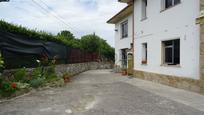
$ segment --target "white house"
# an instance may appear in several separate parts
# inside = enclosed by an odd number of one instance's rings
[[[133,11],[133,5],[129,5],[123,9],[109,20],[108,19],[107,23],[114,24],[115,24],[115,65],[117,65],[121,67],[121,68],[126,67],[127,67],[127,54],[130,50],[133,45],[133,26],[133,15],[132,17]]]
[[[133,5],[133,13],[130,15],[133,33],[132,36],[134,60],[134,76],[139,77],[145,79],[156,81],[162,83],[173,86],[193,90],[201,90],[204,83],[200,85],[196,85],[196,83],[200,83],[200,80],[204,77],[202,73],[204,72],[201,68],[202,65],[204,65],[201,61],[202,60],[201,53],[204,47],[201,47],[201,40],[202,30],[199,24],[196,24],[196,20],[199,16],[200,12],[203,8],[204,0],[118,0],[119,2],[126,3],[130,6]],[[116,32],[116,54],[118,54],[118,51],[127,41],[120,40],[121,31],[120,30]],[[128,16],[124,16],[122,21],[118,21],[113,24],[116,24],[116,29],[120,28],[119,26]],[[183,82],[187,82],[184,87]]]

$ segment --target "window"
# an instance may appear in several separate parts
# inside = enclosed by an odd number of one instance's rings
[[[164,63],[164,64],[171,65],[176,65],[180,64],[180,40],[178,39],[175,40],[165,41],[162,42],[163,46],[163,50],[164,56],[163,54],[164,61],[163,59]]]
[[[180,0],[162,0],[163,2],[163,10],[169,8],[178,4],[182,1]]]
[[[142,20],[146,19],[147,17],[147,0],[142,0],[142,14],[141,12],[142,16]]]
[[[128,21],[124,21],[126,22],[121,23],[121,30],[122,38],[124,38],[128,37]]]
[[[147,64],[147,43],[143,43],[142,46],[142,64]]]

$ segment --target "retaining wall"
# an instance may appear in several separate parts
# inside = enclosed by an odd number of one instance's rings
[[[96,62],[85,62],[87,63],[82,63],[70,64],[56,65],[55,70],[58,76],[61,76],[66,73],[73,74],[75,75],[88,70],[103,69],[112,69],[113,65],[112,63]],[[14,74],[18,69],[12,69],[10,70],[4,70],[3,75],[4,76],[8,77]],[[27,72],[32,73],[32,70],[33,72],[34,68],[27,68],[27,70],[26,68]]]

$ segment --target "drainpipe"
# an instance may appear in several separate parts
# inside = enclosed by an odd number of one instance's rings
[[[134,56],[135,58],[134,48],[135,44],[134,46],[135,39],[134,35],[135,29],[135,20],[134,7],[134,2],[135,0],[132,1],[133,6],[133,10],[132,23],[133,23],[132,26],[133,24],[132,31],[132,39],[133,47],[132,51],[133,57],[133,72],[134,70]]]

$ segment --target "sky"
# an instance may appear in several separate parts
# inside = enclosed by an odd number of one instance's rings
[[[79,38],[84,35],[89,34],[95,33],[107,41],[110,45],[114,47],[114,25],[105,23],[109,19],[126,6],[126,4],[120,3],[116,0],[10,0],[10,2],[0,2],[0,19],[12,23],[24,26],[31,29],[42,30],[51,33],[56,34],[62,30],[68,30],[72,32],[77,38]]]

